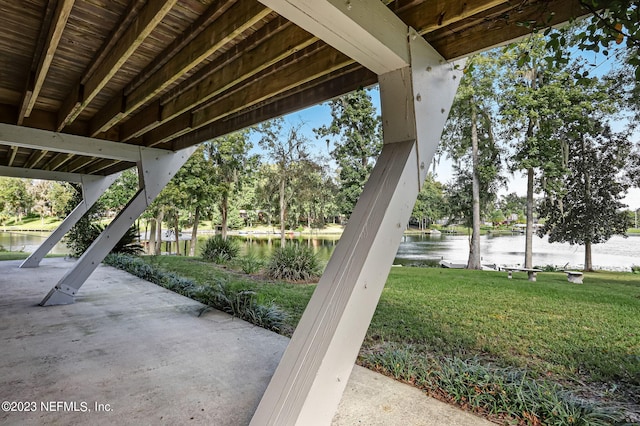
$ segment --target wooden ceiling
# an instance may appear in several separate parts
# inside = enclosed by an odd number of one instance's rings
[[[254,0],[0,0],[0,123],[4,123],[163,149],[176,150],[202,142],[238,129],[312,105],[377,82],[376,75]],[[459,58],[530,33],[530,24],[553,25],[584,14],[577,0],[397,0],[384,3],[407,24],[414,28],[446,59]],[[0,140],[0,166],[5,166],[61,172],[106,175],[135,165],[125,161],[14,146]]]

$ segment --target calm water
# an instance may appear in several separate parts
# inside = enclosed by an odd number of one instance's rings
[[[39,245],[48,237],[49,233],[45,232],[0,232],[0,244],[6,251],[22,251],[30,253],[36,250]],[[68,253],[68,250],[64,244],[57,244],[51,252],[53,254],[64,254]]]
[[[404,236],[396,255],[395,263],[409,265],[444,259],[458,263],[466,263],[468,255],[468,236],[442,234],[438,236],[420,235]],[[627,237],[613,236],[607,243],[593,246],[592,255],[594,267],[601,269],[620,270],[628,271],[631,265],[640,265],[640,236],[635,235]],[[522,264],[524,260],[525,236],[520,234],[513,235],[489,235],[481,237],[481,250],[483,262],[488,264],[509,265]],[[540,266],[551,265],[581,268],[584,262],[584,247],[557,243],[549,244],[546,238],[533,237],[533,263]],[[268,257],[272,250],[279,245],[279,239],[275,237],[269,239],[243,239],[242,254],[252,253],[261,257]],[[292,239],[292,241],[312,246],[322,261],[327,261],[338,242],[336,238],[326,239],[322,238],[304,239]]]
[[[404,237],[396,255],[396,263],[413,264],[444,259],[465,264],[468,254],[468,237],[442,234],[438,236],[421,235]],[[616,270],[629,270],[630,265],[640,265],[640,236],[634,235],[627,237],[613,236],[606,244],[592,246],[593,263],[596,268]],[[481,236],[481,248],[483,263],[492,264],[506,264],[511,265],[523,263],[525,238],[523,234],[510,235]],[[568,263],[570,267],[580,268],[584,261],[584,249],[580,246],[572,246],[568,244],[548,243],[546,238],[533,237],[533,263],[540,266],[549,265],[563,266]],[[5,250],[33,252],[48,234],[31,232],[26,233],[10,232],[0,232],[0,243]],[[259,238],[236,237],[242,241],[241,254],[251,254],[263,258],[269,257],[274,247],[279,247],[279,238],[275,236]],[[289,240],[312,247],[322,261],[327,262],[338,241],[338,235],[319,238],[293,238]],[[69,253],[64,244],[58,244],[52,252],[58,254]]]
[[[462,236],[440,235],[442,236],[405,236],[397,254],[397,259],[400,263],[422,261],[429,259],[438,260],[442,259],[458,262],[467,263],[469,240],[467,236]],[[634,235],[627,238],[619,236],[613,236],[607,243],[592,246],[592,260],[595,268],[615,270],[629,270],[631,265],[640,265],[640,236]],[[515,265],[524,263],[525,236],[520,234],[514,235],[489,235],[481,237],[481,252],[483,263]],[[534,236],[533,245],[533,263],[540,266],[549,265],[563,266],[567,263],[575,268],[581,268],[584,263],[584,246],[555,243],[549,243],[547,237],[541,238]]]

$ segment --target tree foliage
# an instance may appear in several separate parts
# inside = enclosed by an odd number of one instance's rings
[[[426,177],[425,181],[418,195],[416,203],[412,212],[412,217],[420,222],[421,228],[427,226],[444,217],[446,209],[444,195],[444,186],[434,178],[433,174],[429,173]]]
[[[546,220],[539,232],[540,236],[548,232],[550,241],[568,242],[585,246],[585,270],[592,269],[591,245],[606,242],[613,234],[624,234],[628,224],[621,210],[624,206],[621,202],[629,186],[622,172],[627,166],[632,146],[627,133],[616,133],[611,130],[609,122],[616,112],[616,105],[607,94],[606,84],[595,78],[575,80],[569,75],[564,84],[568,107],[563,108],[564,121],[557,129],[557,137],[566,143],[566,172],[551,179],[554,184],[545,186],[545,197],[540,206],[540,216]]]
[[[543,35],[548,36],[547,47],[551,53],[545,59],[551,64],[561,67],[569,62],[571,52],[568,48],[571,40],[581,51],[590,51],[609,56],[612,50],[624,45],[628,53],[624,58],[625,63],[629,66],[636,81],[640,81],[640,58],[637,54],[640,50],[640,8],[636,0],[580,0],[581,5],[592,14],[583,21],[568,26],[558,30],[547,28]],[[545,22],[533,27],[534,32],[540,31]],[[588,69],[581,74],[577,74],[576,77],[586,77],[589,73]],[[580,28],[577,32],[576,27]]]
[[[255,171],[258,165],[258,157],[254,155],[249,155],[252,145],[248,139],[248,129],[227,135],[205,144],[205,158],[210,162],[213,178],[212,182],[218,203],[218,207],[221,218],[222,238],[226,240],[230,208],[229,203],[238,192],[242,190],[245,177]]]
[[[369,93],[362,88],[352,93],[345,95],[330,102],[332,122],[327,126],[322,126],[314,130],[318,136],[327,138],[328,146],[330,142],[329,137],[337,137],[331,154],[338,166],[340,205],[342,213],[349,216],[364,187],[382,147],[382,122],[380,117],[377,113]]]
[[[23,179],[3,177],[0,177],[0,210],[10,216],[17,216],[19,220],[28,213],[33,204],[33,199],[28,189],[27,181]]]
[[[139,188],[138,177],[138,173],[136,168],[132,168],[124,171],[122,173],[104,194],[101,198],[103,204],[106,209],[116,212],[122,210],[135,194]]]

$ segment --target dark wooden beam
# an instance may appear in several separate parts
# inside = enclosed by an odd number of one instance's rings
[[[33,151],[23,166],[23,168],[30,169],[36,167],[39,162],[48,154],[48,150],[33,150]]]
[[[288,66],[278,67],[277,72],[266,78],[252,80],[249,84],[244,85],[241,89],[228,96],[222,97],[209,105],[194,112],[192,122],[193,128],[199,128],[229,114],[249,107],[285,91],[323,76],[353,63],[352,59],[330,47],[326,46],[304,56],[301,60],[293,62]]]
[[[187,47],[180,50],[157,70],[156,72],[149,76],[133,90],[125,91],[126,97],[125,105],[121,113],[123,117],[127,117],[159,94],[217,51],[232,41],[245,31],[273,12],[255,1],[241,1],[234,4],[225,14],[191,39]],[[96,122],[115,124],[118,120],[113,116],[113,112],[103,109],[95,117]],[[127,134],[124,138],[130,138],[133,134]],[[176,49],[172,45],[171,52]]]
[[[88,157],[80,156],[69,162],[62,170],[68,173],[72,173],[76,172],[87,165],[92,162],[97,158],[93,157]]]
[[[224,135],[282,115],[291,113],[350,92],[360,88],[367,87],[377,83],[377,75],[357,64],[354,64],[327,76],[292,89],[276,97],[268,99],[248,110],[243,110],[222,119],[216,121],[175,139],[167,145],[161,145],[161,147],[177,150],[219,137]]]
[[[108,168],[112,167],[121,162],[118,160],[100,160],[94,162],[83,169],[79,169],[79,172],[83,174],[97,174]]]
[[[29,117],[44,83],[46,77],[49,71],[55,53],[61,40],[64,29],[74,4],[75,0],[59,0],[55,12],[48,29],[44,47],[43,47],[34,73],[29,80],[30,87],[25,91],[19,111],[18,124],[22,124],[23,117]]]
[[[125,90],[125,95],[129,94],[156,72],[167,62],[173,57],[213,22],[229,9],[236,0],[217,0],[212,2],[203,15],[202,15],[173,41],[170,45],[137,75],[127,86]]]
[[[498,6],[442,29],[425,34],[424,38],[448,60],[464,57],[494,47],[514,41],[521,37],[531,34],[535,28],[546,28],[564,23],[573,18],[578,18],[586,15],[587,11],[581,7],[579,0],[550,0],[548,1],[510,3]]]
[[[55,171],[74,157],[74,155],[69,153],[59,153],[54,157],[52,158],[44,168],[49,171]]]
[[[212,70],[206,70],[208,75],[200,80],[197,84],[190,84],[189,88],[180,90],[180,94],[173,97],[162,106],[161,110],[157,110],[157,105],[151,105],[148,109],[156,110],[160,113],[159,120],[153,125],[143,120],[148,129],[156,127],[201,104],[212,99],[231,87],[256,75],[265,69],[314,43],[317,39],[305,31],[293,25],[282,26],[278,21],[278,30],[270,25],[264,27],[242,43],[236,46],[245,50],[241,55],[234,49],[218,58],[207,67]],[[124,127],[130,132],[121,134],[122,139],[126,140],[139,134],[140,123]],[[139,123],[137,116],[146,114],[146,109],[130,120],[135,123]],[[249,48],[248,44],[254,47]]]
[[[58,131],[74,121],[78,116],[91,102],[142,43],[151,32],[162,20],[175,4],[177,0],[149,1],[130,26],[122,33],[122,37],[113,47],[108,55],[103,56],[104,60],[97,65],[94,73],[81,84],[83,95],[79,105],[75,103],[73,93],[70,97],[72,101],[67,100],[63,104],[68,109],[62,109],[59,116]]]

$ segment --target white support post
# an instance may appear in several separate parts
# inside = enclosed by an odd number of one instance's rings
[[[62,238],[87,212],[95,203],[98,199],[111,185],[121,173],[119,173],[108,176],[97,176],[85,175],[80,178],[82,190],[83,199],[76,207],[36,250],[20,265],[20,268],[33,268],[38,267],[41,261]]]
[[[46,306],[73,303],[78,290],[135,221],[153,201],[170,180],[196,149],[196,147],[191,147],[174,153],[152,149],[140,148],[140,159],[138,163],[138,167],[140,178],[140,188],[127,205],[98,237],[80,258],[71,270],[69,270],[43,300],[39,305]]]
[[[457,67],[444,61],[438,53],[414,32],[407,33],[407,43],[411,56],[411,65],[379,76],[385,144],[382,152],[320,281],[253,417],[251,425],[329,425],[336,410],[381,294],[420,188],[436,149],[462,73]]]

